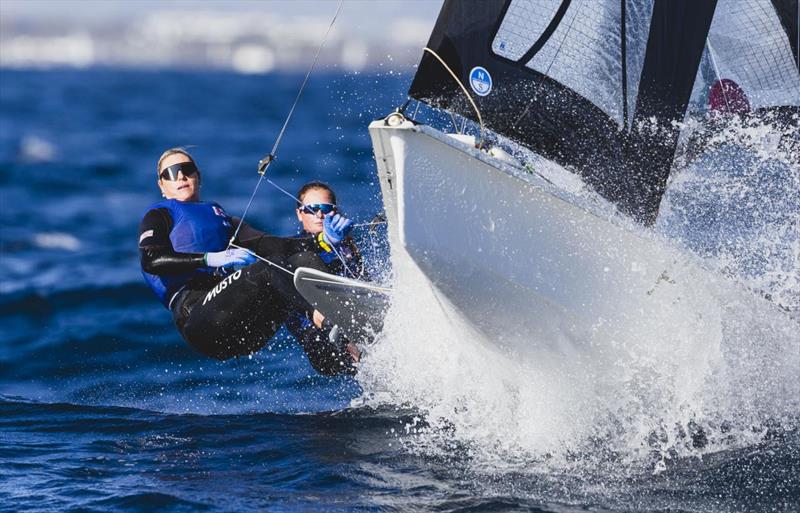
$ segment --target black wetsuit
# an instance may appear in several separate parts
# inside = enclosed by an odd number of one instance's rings
[[[342,372],[341,368],[346,359],[328,354],[331,348],[343,348],[349,341],[341,334],[334,340],[330,340],[330,329],[318,329],[313,323],[308,313],[301,310],[295,310],[288,315],[285,325],[291,334],[296,338],[308,356],[316,371],[325,375],[330,375]],[[326,248],[321,248],[318,254],[326,267],[325,272],[358,279],[368,279],[359,251],[351,239],[347,238],[337,251],[326,251]],[[304,232],[298,236],[305,239],[312,236]],[[329,344],[324,343],[323,337],[328,337]]]
[[[223,360],[231,357],[250,354],[262,348],[293,312],[300,312],[310,318],[314,309],[296,291],[290,274],[266,262],[259,261],[237,271],[224,274],[195,274],[168,302],[176,326],[183,337],[192,348],[208,356]],[[142,269],[147,273],[158,275],[178,275],[196,270],[205,266],[204,255],[200,253],[179,253],[174,250],[169,236],[174,223],[168,209],[156,208],[146,213],[139,226],[139,245]],[[300,266],[309,267],[325,271],[329,270],[318,254],[320,248],[313,237],[285,238],[270,236],[243,223],[234,243],[290,271]],[[301,342],[314,368],[328,375],[353,371],[352,358],[341,346],[330,341],[328,335],[331,326],[320,328],[313,326],[308,331],[307,339]],[[240,222],[235,218],[230,218],[231,232]]]

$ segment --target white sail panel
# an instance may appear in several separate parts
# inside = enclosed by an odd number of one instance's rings
[[[526,65],[530,68],[548,76],[588,99],[613,119],[622,125],[622,87],[620,38],[621,18],[621,7],[619,2],[597,2],[584,0],[571,3],[551,37]],[[542,16],[541,12],[554,13],[562,3],[549,0],[513,0],[491,46],[497,55],[517,61],[539,38],[554,16]]]
[[[539,38],[552,20],[563,2],[559,0],[514,0],[510,4],[492,43],[492,50],[497,55],[513,61],[518,61]]]
[[[710,86],[717,78],[734,80],[747,96],[752,109],[775,106],[800,105],[800,77],[787,36],[770,0],[718,0],[717,6],[709,33],[704,61],[714,57],[711,66],[701,66],[700,70],[711,71],[716,66],[720,76],[706,77],[698,75],[699,79]]]

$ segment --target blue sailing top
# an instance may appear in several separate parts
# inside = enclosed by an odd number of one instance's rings
[[[216,202],[185,202],[173,199],[167,199],[153,204],[146,211],[144,215],[155,209],[167,209],[172,220],[169,238],[175,251],[183,253],[202,253],[222,251],[226,248],[232,225],[230,218]],[[209,274],[215,270],[205,265],[191,272],[174,275],[156,275],[142,271],[145,280],[165,307],[169,307],[170,300],[188,281],[199,274]]]

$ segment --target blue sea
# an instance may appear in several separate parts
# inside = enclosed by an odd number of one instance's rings
[[[258,161],[270,150],[304,76],[295,74],[252,76],[205,72],[153,72],[100,69],[0,72],[0,511],[417,511],[454,512],[527,511],[689,511],[693,512],[800,511],[800,432],[790,413],[774,424],[753,421],[753,436],[715,444],[713,450],[679,451],[664,466],[608,448],[615,429],[605,429],[605,440],[590,440],[567,452],[565,465],[520,445],[460,439],[446,415],[392,393],[397,380],[370,369],[369,379],[317,376],[294,340],[283,331],[255,356],[223,362],[210,360],[190,350],[175,331],[170,316],[143,283],[138,264],[137,224],[147,206],[160,198],[156,184],[155,163],[162,150],[177,145],[190,147],[203,173],[202,199],[217,201],[235,216],[242,212],[256,184]],[[411,75],[392,73],[345,74],[328,70],[313,75],[269,170],[271,180],[292,192],[311,178],[331,182],[346,213],[365,224],[381,211],[381,196],[366,125],[404,102]],[[254,226],[275,234],[290,235],[298,228],[291,199],[264,182],[246,219]],[[385,235],[356,232],[376,270],[388,270]],[[460,380],[443,375],[435,387],[458,391]],[[420,357],[419,372],[434,376],[436,362]],[[487,406],[485,419],[498,414]]]

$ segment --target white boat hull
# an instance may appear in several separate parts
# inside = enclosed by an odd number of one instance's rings
[[[516,354],[533,352],[537,358],[561,355],[596,357],[612,344],[648,337],[661,328],[676,332],[658,334],[659,345],[690,334],[692,339],[720,336],[715,301],[708,301],[713,289],[705,271],[691,259],[642,228],[610,212],[606,203],[603,215],[592,213],[591,200],[580,206],[547,180],[518,166],[503,162],[433,129],[406,121],[396,128],[377,120],[370,127],[388,221],[393,258],[407,254],[430,281],[440,301],[452,306],[487,339]]]

